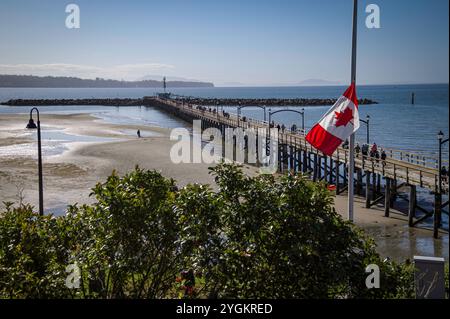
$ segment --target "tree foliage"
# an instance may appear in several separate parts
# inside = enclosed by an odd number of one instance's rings
[[[239,166],[222,163],[211,169],[217,185],[216,190],[207,185],[192,184],[178,190],[174,180],[166,178],[156,171],[146,171],[138,168],[121,178],[115,172],[103,183],[97,184],[92,193],[96,200],[93,205],[70,205],[65,216],[38,216],[29,205],[13,208],[10,203],[0,217],[0,297],[5,298],[350,298],[397,298],[413,296],[412,267],[381,260],[375,249],[374,243],[352,224],[343,220],[333,207],[333,197],[323,184],[313,182],[301,175],[290,175],[279,177],[268,175],[249,177],[244,174]],[[381,268],[381,289],[367,289],[365,267],[373,263]],[[66,288],[66,266],[76,263],[81,273],[80,287],[75,289]]]

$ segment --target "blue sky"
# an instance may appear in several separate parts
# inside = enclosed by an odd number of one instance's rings
[[[73,75],[85,78],[104,77],[131,80],[147,75],[164,75],[211,81],[218,85],[237,82],[249,85],[291,85],[307,79],[322,79],[346,84],[350,77],[351,30],[352,0],[318,0],[228,1],[208,0],[123,1],[79,0],[70,1],[44,0],[37,1],[13,0],[1,0],[0,5],[0,73],[50,75]],[[358,66],[357,81],[362,84],[409,83],[449,83],[449,0],[359,0]],[[81,29],[67,29],[65,6],[71,2],[79,5],[81,13]],[[366,5],[376,3],[381,9],[381,29],[366,29]]]

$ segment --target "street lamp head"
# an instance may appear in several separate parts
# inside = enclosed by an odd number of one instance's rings
[[[444,135],[445,134],[441,131],[440,130],[437,136],[438,136],[438,139],[443,139]]]
[[[370,115],[367,115],[366,118],[368,121],[370,119]]]
[[[28,129],[37,129],[37,127],[33,119],[31,118],[30,118],[28,123],[26,127]]]

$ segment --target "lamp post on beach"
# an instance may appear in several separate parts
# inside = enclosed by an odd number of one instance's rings
[[[369,131],[369,127],[370,115],[367,115],[366,118],[366,120],[360,119],[360,123],[361,122],[366,124],[366,140],[367,144],[370,144]]]
[[[30,118],[28,123],[26,127],[28,129],[37,129],[38,145],[38,164],[39,186],[39,213],[41,216],[44,214],[43,203],[43,184],[42,163],[41,140],[41,132],[40,125],[39,110],[35,107],[33,107],[30,111]],[[32,114],[34,110],[36,111],[37,115],[37,126],[32,118]]]

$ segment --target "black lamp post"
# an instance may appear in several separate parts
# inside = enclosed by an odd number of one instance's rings
[[[301,112],[302,118],[302,134],[305,135],[305,110],[303,107]]]
[[[28,129],[37,129],[38,145],[38,164],[39,186],[39,213],[41,216],[44,214],[43,203],[43,184],[42,163],[41,140],[41,132],[40,125],[39,110],[35,107],[30,110],[30,118],[28,123],[26,127]],[[34,109],[35,110],[37,114],[37,126],[35,123],[32,117],[32,113]]]
[[[369,127],[370,115],[367,115],[365,120],[360,119],[360,121],[366,124],[366,140],[367,144],[370,144]]]
[[[444,133],[441,131],[440,130],[438,134],[439,146],[438,167],[439,171],[438,186],[438,191],[440,195],[442,192],[442,176],[441,172],[442,168],[442,145],[448,142],[449,140],[448,138],[444,140]]]
[[[435,205],[436,205],[434,220],[434,237],[437,238],[438,236],[438,228],[441,223],[442,188],[442,145],[448,142],[449,140],[448,138],[444,140],[444,133],[440,130],[437,136],[439,143],[438,166],[438,187],[436,196],[435,201],[436,201]]]
[[[239,100],[238,105],[239,105],[237,109],[237,125],[239,128],[240,113],[240,112],[241,104],[242,104]]]

